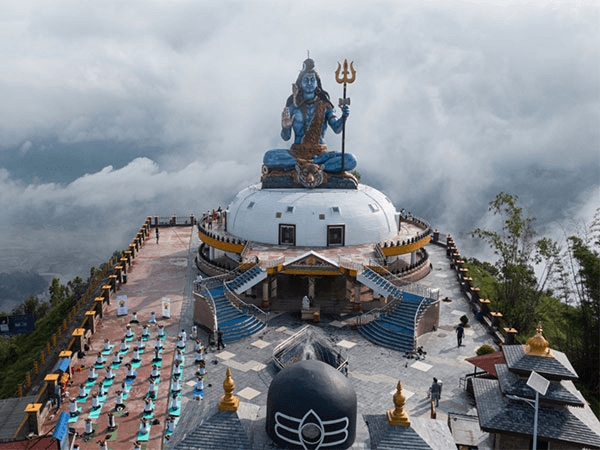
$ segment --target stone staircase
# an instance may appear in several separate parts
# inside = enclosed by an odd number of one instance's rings
[[[266,327],[266,324],[251,314],[234,306],[224,294],[225,287],[223,285],[209,289],[216,308],[217,323],[223,334],[223,340],[225,343],[240,340],[251,336],[257,333]]]
[[[375,344],[401,351],[414,351],[416,347],[415,327],[424,312],[434,299],[421,296],[402,291],[399,287],[394,285],[371,269],[366,269],[360,274],[362,279],[367,280],[364,284],[381,294],[399,299],[398,303],[392,309],[382,314],[378,318],[358,328],[360,333]],[[377,286],[377,291],[373,286]]]
[[[373,290],[373,291],[386,298],[391,296],[393,298],[401,297],[403,292],[401,289],[383,276],[370,268],[365,268],[362,272],[358,274],[356,278],[359,282]]]
[[[244,292],[251,288],[267,277],[267,272],[257,265],[256,265],[249,269],[250,270],[245,271],[231,281],[226,282],[227,287],[232,291],[239,295]]]

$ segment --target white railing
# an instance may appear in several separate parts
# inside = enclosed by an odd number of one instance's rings
[[[385,279],[405,292],[411,294],[436,300],[439,299],[439,289],[434,289],[415,283],[410,283],[398,277],[387,270],[387,269],[371,260],[371,265],[377,267],[376,272]]]

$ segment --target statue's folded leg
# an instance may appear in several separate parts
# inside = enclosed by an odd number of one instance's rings
[[[263,164],[270,169],[277,170],[286,171],[295,170],[295,168],[297,161],[295,157],[293,157],[287,149],[272,149],[265,152],[263,159]]]
[[[339,152],[328,152],[321,155],[316,156],[312,159],[314,163],[323,165],[323,170],[328,173],[341,173],[342,169],[342,154]],[[356,167],[357,163],[356,158],[352,154],[346,153],[344,155],[344,171],[351,171]]]

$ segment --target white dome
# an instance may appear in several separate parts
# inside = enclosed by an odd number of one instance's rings
[[[328,246],[328,236],[338,240],[340,229],[343,237],[333,245],[357,245],[375,243],[396,237],[398,229],[398,215],[392,202],[381,192],[367,185],[359,185],[357,189],[263,189],[257,184],[240,191],[229,206],[227,212],[227,231],[234,236],[259,243],[272,244],[288,244],[289,235],[283,237],[283,242],[280,233],[282,228],[293,229],[294,235],[293,241],[295,246],[322,247]]]

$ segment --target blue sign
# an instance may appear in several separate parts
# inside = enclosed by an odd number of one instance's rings
[[[32,332],[35,328],[35,319],[33,314],[22,314],[18,315],[8,316],[9,332],[12,334],[22,334]]]

